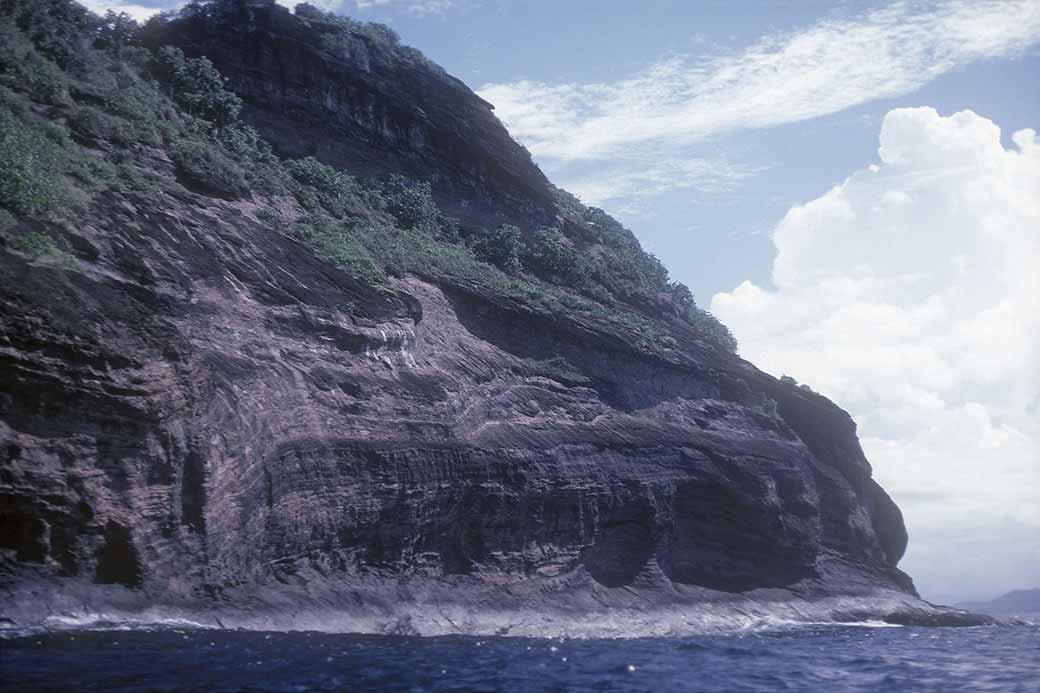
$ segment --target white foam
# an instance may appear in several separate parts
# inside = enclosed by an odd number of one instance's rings
[[[211,629],[219,627],[184,618],[150,614],[133,615],[117,613],[85,612],[76,614],[66,614],[50,616],[44,619],[42,626],[43,630],[138,630],[161,629],[165,630],[182,629]]]

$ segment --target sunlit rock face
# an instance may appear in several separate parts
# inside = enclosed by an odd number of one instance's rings
[[[307,610],[310,625],[335,612],[337,628],[392,630],[412,613],[438,625],[416,631],[503,629],[533,632],[532,617],[576,624],[588,612],[677,609],[745,598],[772,601],[838,599],[828,612],[849,618],[901,613],[919,606],[910,579],[896,568],[908,540],[899,510],[872,478],[849,416],[821,395],[768,376],[737,356],[706,346],[687,324],[649,314],[675,346],[653,350],[576,312],[546,316],[460,280],[395,279],[389,287],[372,287],[318,259],[297,242],[258,220],[252,202],[217,199],[183,188],[161,150],[129,151],[167,179],[166,193],[107,192],[76,222],[49,222],[76,250],[83,271],[63,272],[7,250],[0,252],[0,436],[2,444],[0,571],[21,618],[84,605],[128,609],[152,606],[271,618]],[[425,61],[402,65],[370,55],[337,62],[294,36],[307,26],[275,5],[249,3],[250,24],[201,27],[183,20],[158,37],[210,55],[247,98],[255,124],[288,149],[306,142],[332,142],[330,161],[434,173],[442,195],[471,199],[477,212],[537,223],[548,211],[548,184],[479,98]],[[377,163],[362,152],[387,152]]]

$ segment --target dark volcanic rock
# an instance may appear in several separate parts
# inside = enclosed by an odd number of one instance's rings
[[[896,568],[908,540],[899,510],[873,480],[849,416],[823,397],[772,378],[735,356],[705,346],[687,323],[654,318],[677,346],[653,352],[579,313],[545,316],[461,281],[395,280],[390,288],[365,285],[257,219],[254,202],[218,200],[176,186],[165,153],[140,150],[166,178],[166,194],[104,193],[81,218],[37,223],[76,255],[75,272],[48,255],[34,260],[10,247],[0,248],[0,566],[8,613],[20,623],[69,610],[128,613],[158,606],[176,614],[220,614],[221,623],[404,632],[654,633],[768,617],[942,619],[944,613],[917,600],[910,579]],[[314,45],[315,37],[281,7],[241,2],[249,22],[216,26],[187,21],[166,25],[150,38],[211,56],[249,102],[252,121],[289,152],[300,153],[299,123],[326,160],[358,169],[432,174],[444,199],[454,195],[505,217],[527,215],[532,225],[552,211],[548,184],[483,102],[457,81],[413,56],[407,65],[358,42],[338,63]]]

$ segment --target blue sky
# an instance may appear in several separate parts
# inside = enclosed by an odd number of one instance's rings
[[[554,181],[608,210],[636,231],[646,247],[663,258],[674,276],[688,284],[702,301],[748,277],[768,281],[773,251],[767,234],[792,204],[814,198],[865,161],[876,159],[877,136],[883,114],[901,105],[932,105],[944,113],[970,108],[1002,124],[1008,132],[1036,124],[1034,116],[1040,112],[1040,89],[1030,89],[1029,71],[1035,74],[1040,66],[1036,49],[1011,59],[970,61],[898,98],[864,99],[864,103],[826,116],[768,128],[754,128],[708,138],[687,150],[690,156],[746,169],[739,184],[705,175],[703,186],[676,190],[646,199],[606,198],[583,193],[584,172],[598,168],[600,161],[564,164],[547,157],[536,157]],[[487,84],[514,83],[524,80],[554,84],[608,82],[629,77],[672,56],[687,55],[694,61],[739,52],[766,36],[808,28],[824,19],[862,15],[868,3],[774,2],[737,3],[725,2],[569,2],[544,5],[534,2],[496,2],[463,5],[432,17],[375,7],[359,14],[394,25],[404,37],[481,93]],[[509,112],[499,113],[509,123]]]
[[[554,182],[618,217],[735,332],[743,355],[770,373],[789,373],[830,397],[853,415],[876,475],[899,503],[907,518],[912,542],[902,567],[912,574],[924,596],[939,601],[986,597],[1011,589],[1040,586],[1040,311],[1040,150],[1033,131],[1040,128],[1040,0],[857,1],[767,0],[752,1],[321,0],[325,8],[388,25],[495,105],[496,112]],[[129,9],[140,16],[172,0],[140,0]]]

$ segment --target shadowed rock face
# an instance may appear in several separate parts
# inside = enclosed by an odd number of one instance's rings
[[[518,581],[583,569],[605,586],[629,585],[652,563],[671,581],[730,591],[789,584],[818,575],[817,563],[830,553],[843,556],[910,588],[894,567],[906,542],[898,511],[870,478],[849,418],[823,398],[781,384],[734,357],[705,352],[684,364],[642,354],[601,334],[511,311],[461,287],[402,280],[393,294],[377,294],[243,215],[233,204],[186,196],[165,206],[144,198],[109,199],[111,214],[78,229],[80,241],[96,249],[98,259],[87,273],[63,272],[3,253],[3,457],[2,504],[6,569],[148,586],[153,591],[206,589],[276,578],[302,564],[342,577],[377,569],[396,575],[466,575]],[[765,395],[779,402],[775,412],[763,405]]]
[[[532,593],[576,609],[586,597],[625,589],[661,604],[755,590],[806,597],[893,591],[914,595],[910,580],[895,568],[908,540],[899,510],[873,480],[848,415],[823,397],[775,380],[737,357],[707,349],[683,323],[661,322],[679,346],[652,354],[578,315],[539,316],[462,283],[399,280],[390,290],[367,287],[256,220],[252,203],[212,199],[182,189],[178,195],[106,194],[83,220],[50,229],[76,249],[82,271],[67,272],[3,248],[0,252],[0,568],[6,586],[30,582],[120,584],[138,590],[147,603],[301,605],[394,610],[383,600],[389,584],[427,585],[392,598],[401,605],[479,598],[503,607]],[[295,21],[278,7],[259,7],[256,31],[291,23],[260,47],[247,31],[234,39],[175,24],[166,38],[209,54],[250,100],[255,122],[275,137],[293,132],[300,114],[311,114],[323,129],[308,129],[340,147],[328,156],[364,162],[363,151],[386,152],[373,166],[437,172],[443,194],[455,191],[510,214],[542,214],[546,182],[477,96],[428,65],[331,64],[291,36]],[[173,175],[164,154],[153,151],[155,170]]]
[[[493,106],[475,95],[467,86],[407,47],[393,48],[358,31],[342,37],[333,49],[323,49],[322,41],[333,29],[317,20],[300,20],[284,7],[265,2],[243,3],[221,22],[189,18],[152,29],[145,38],[153,46],[176,44],[192,55],[209,57],[228,79],[228,85],[246,101],[245,117],[285,156],[310,156],[360,175],[399,173],[433,183],[441,205],[460,218],[499,217],[525,223],[554,219],[549,183],[523,147],[513,140],[493,113]]]

